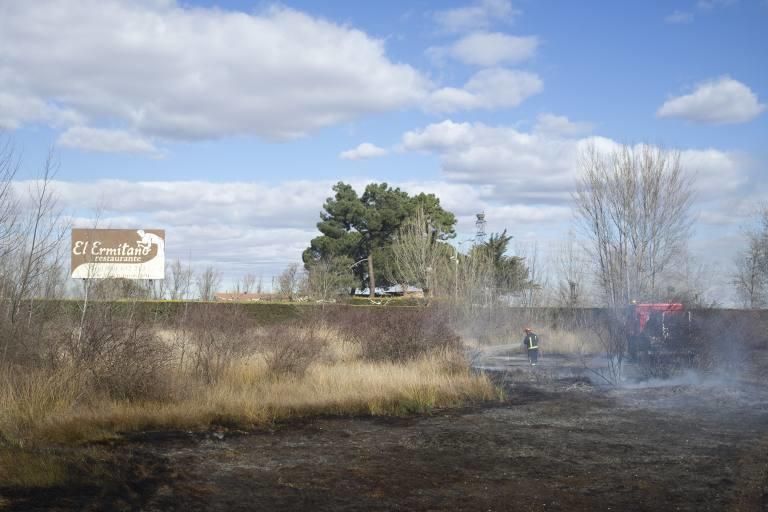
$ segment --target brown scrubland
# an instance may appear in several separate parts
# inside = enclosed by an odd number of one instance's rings
[[[114,312],[112,304],[90,304],[89,320],[82,322],[61,316],[48,319],[37,331],[39,339],[28,341],[14,351],[15,362],[8,365],[0,385],[0,434],[5,445],[20,446],[105,439],[120,432],[153,429],[202,429],[219,424],[245,428],[312,414],[398,414],[494,398],[497,392],[485,377],[471,373],[459,340],[439,314],[424,310],[377,315],[375,323],[368,312],[332,317],[317,310],[280,324],[262,325],[237,308],[197,307],[193,314],[153,325]]]

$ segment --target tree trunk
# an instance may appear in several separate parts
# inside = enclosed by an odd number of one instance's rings
[[[369,254],[367,260],[368,267],[369,287],[369,294],[370,298],[375,298],[375,282],[374,271],[373,267],[372,254]]]

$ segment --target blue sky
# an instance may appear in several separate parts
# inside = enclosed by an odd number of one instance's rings
[[[459,217],[462,236],[472,231],[473,212],[486,210],[491,230],[510,229],[525,252],[535,241],[546,258],[566,236],[572,224],[569,198],[579,149],[590,141],[608,149],[618,144],[652,143],[680,151],[684,167],[696,176],[696,235],[690,247],[697,262],[724,270],[732,263],[742,227],[766,194],[768,71],[768,2],[761,0],[700,0],[655,2],[492,0],[429,2],[288,2],[139,0],[41,1],[0,4],[0,128],[25,154],[20,180],[32,178],[47,149],[54,146],[62,167],[57,177],[62,204],[83,224],[100,209],[103,221],[115,227],[152,226],[167,229],[169,254],[221,267],[229,284],[247,271],[269,277],[294,260],[313,235],[319,209],[333,182],[384,180],[412,191],[434,191]]]

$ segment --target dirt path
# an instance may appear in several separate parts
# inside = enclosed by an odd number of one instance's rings
[[[371,510],[462,510],[481,511],[524,510],[722,510],[755,511],[768,510],[768,396],[764,389],[664,387],[609,392],[597,390],[577,381],[562,380],[546,385],[512,385],[506,404],[403,419],[317,419],[258,433],[146,434],[115,448],[114,474],[107,484],[12,495],[11,510],[177,510],[181,511],[292,510],[334,511]]]

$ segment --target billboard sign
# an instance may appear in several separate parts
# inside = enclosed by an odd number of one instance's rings
[[[72,229],[71,246],[71,273],[73,278],[114,278],[137,279],[164,279],[165,265],[165,231],[157,229]]]

